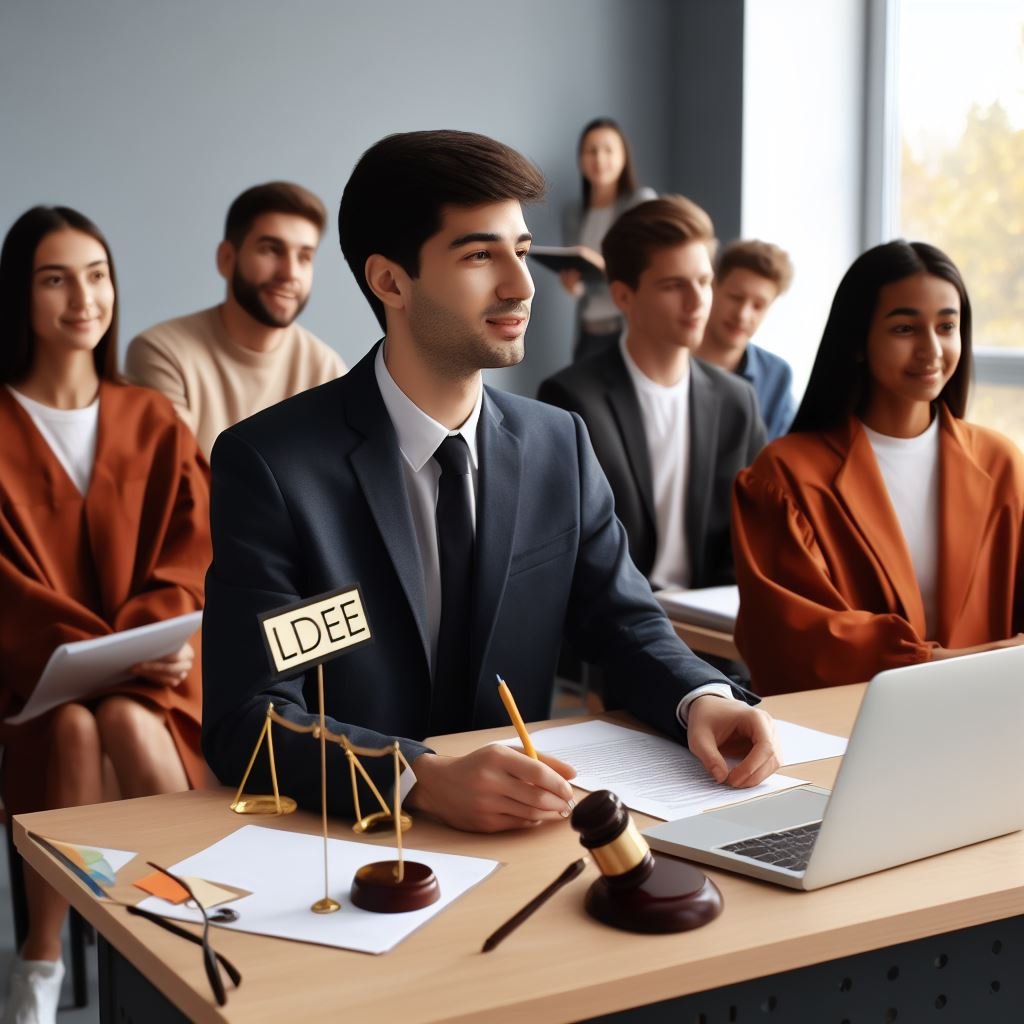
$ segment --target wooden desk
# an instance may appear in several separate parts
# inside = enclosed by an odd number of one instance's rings
[[[699,654],[707,654],[734,661],[743,661],[732,634],[704,626],[684,622],[670,617],[670,621],[676,633],[690,649]]]
[[[390,953],[377,957],[217,930],[214,944],[240,968],[245,980],[222,1012],[211,1001],[198,948],[94,898],[26,836],[26,828],[54,838],[139,851],[146,857],[170,866],[247,822],[317,833],[318,817],[300,813],[284,819],[240,818],[229,811],[227,790],[188,793],[15,817],[15,841],[22,854],[90,920],[109,943],[154,986],[192,1021],[280,1021],[343,1017],[346,1021],[455,1022],[564,1022],[592,1018],[627,1021],[638,1019],[627,1008],[683,997],[682,1010],[645,1006],[657,1019],[683,1022],[754,1019],[753,1013],[699,1010],[693,1000],[742,998],[778,1021],[921,1020],[924,1014],[826,1014],[823,994],[851,1006],[872,988],[896,1007],[897,974],[911,975],[911,961],[882,960],[859,975],[839,959],[977,925],[1005,930],[990,938],[969,975],[981,988],[999,983],[988,1012],[971,1016],[979,1024],[1024,1019],[1020,965],[1024,960],[1024,833],[1009,836],[811,893],[801,893],[711,870],[727,908],[719,919],[699,931],[671,936],[635,936],[600,926],[585,915],[581,901],[594,869],[565,889],[493,953],[479,954],[481,940],[581,853],[577,838],[567,824],[500,836],[460,834],[421,818],[406,840],[410,846],[501,859],[504,866]],[[778,716],[845,735],[853,722],[862,686],[774,697],[765,704]],[[921,952],[930,1000],[947,999],[949,975],[961,963],[943,938]],[[828,786],[838,765],[834,759],[792,769],[800,777]],[[456,754],[509,730],[450,737],[437,747]],[[138,995],[148,1022],[171,1019]],[[951,996],[949,1020],[964,1021],[963,1006]],[[778,974],[796,970],[797,987],[784,988]],[[346,824],[334,822],[332,835],[352,838]],[[134,878],[148,870],[134,863],[124,870]]]

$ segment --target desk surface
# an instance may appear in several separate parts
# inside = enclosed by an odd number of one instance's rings
[[[811,893],[801,893],[709,869],[725,898],[724,915],[699,931],[663,937],[620,933],[590,920],[583,911],[584,887],[597,876],[592,866],[492,953],[478,953],[484,938],[581,853],[577,837],[565,822],[526,833],[486,836],[458,833],[421,818],[406,839],[409,846],[495,858],[504,863],[494,874],[387,955],[373,956],[217,930],[215,944],[243,973],[244,981],[222,1012],[211,1001],[198,949],[113,906],[98,902],[24,833],[27,828],[53,838],[139,851],[144,855],[123,870],[127,881],[146,872],[142,859],[171,865],[249,822],[317,833],[319,817],[301,812],[283,819],[237,816],[228,811],[229,791],[217,789],[18,816],[14,820],[16,847],[144,974],[194,1021],[304,1019],[330,1011],[354,1020],[400,1020],[405,1024],[478,1020],[548,1022],[576,1020],[1024,913],[1024,833],[1018,833]],[[848,735],[864,687],[856,686],[773,697],[765,704],[777,717]],[[448,753],[461,753],[510,730],[447,737],[436,746]],[[835,759],[789,769],[794,775],[829,786],[839,762]],[[353,838],[345,823],[331,822],[332,836]]]

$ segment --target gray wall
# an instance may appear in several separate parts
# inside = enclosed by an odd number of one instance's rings
[[[713,121],[716,131],[739,134],[735,111],[710,120],[700,112],[718,92],[688,75],[688,60],[700,55],[701,69],[720,84],[735,73],[736,63],[721,53],[722,36],[734,31],[742,0],[519,0],[516,4],[467,0],[393,0],[389,4],[337,0],[4,0],[0,5],[0,231],[35,202],[77,206],[108,233],[118,265],[124,342],[150,323],[219,302],[223,285],[214,268],[214,252],[228,203],[244,186],[272,178],[292,178],[316,190],[332,209],[359,153],[384,133],[438,126],[484,131],[523,150],[545,169],[551,198],[526,215],[538,241],[558,241],[558,207],[578,189],[574,152],[578,130],[593,115],[614,115],[626,127],[635,148],[642,179],[659,190],[694,188],[695,199],[708,183],[707,201],[718,219],[739,215],[719,154],[691,143]],[[324,241],[305,323],[352,362],[376,336],[375,322],[341,258],[333,226]],[[500,386],[529,393],[541,378],[568,360],[573,307],[548,271],[535,269],[538,293],[523,367],[492,375]],[[725,39],[726,50],[738,52],[742,41]]]

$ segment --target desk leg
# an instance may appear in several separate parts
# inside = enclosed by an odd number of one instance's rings
[[[1024,1017],[1024,916],[1018,916],[741,983],[591,1019],[590,1024],[736,1024],[777,1021],[781,1024],[858,1024],[862,1022],[909,1024],[933,1019],[978,1024],[1020,1024]]]
[[[188,1024],[188,1020],[164,995],[102,936],[97,934],[100,1021],[106,1024]]]

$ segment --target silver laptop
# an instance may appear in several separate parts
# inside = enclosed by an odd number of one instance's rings
[[[815,889],[1024,828],[1024,652],[1023,646],[881,672],[868,686],[832,792],[811,785],[649,828],[644,833],[653,849],[799,889]]]

